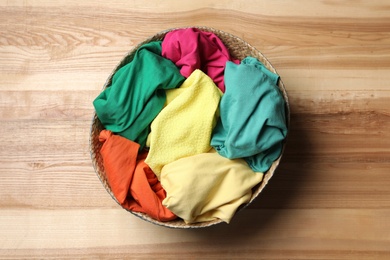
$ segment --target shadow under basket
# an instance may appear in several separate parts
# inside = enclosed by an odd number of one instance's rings
[[[252,46],[239,38],[223,31],[207,27],[193,27],[202,31],[211,32],[218,36],[228,49],[232,57],[233,58],[241,60],[248,56],[251,56],[256,58],[264,64],[266,68],[275,73],[277,72],[264,55],[257,50]],[[118,204],[120,204],[116,199],[107,180],[100,151],[102,145],[99,141],[99,134],[104,128],[94,112],[91,126],[90,137],[90,151],[93,165],[98,176],[106,190]],[[143,213],[135,212],[128,210],[128,211],[146,221],[162,226],[174,228],[197,228],[208,227],[217,224],[224,222],[218,219],[206,222],[187,224],[181,219],[166,222],[162,222],[154,219]],[[131,62],[137,49],[141,46],[152,41],[163,40],[164,36],[170,31],[183,28],[173,28],[158,33],[142,42],[132,49],[120,62],[111,74],[104,85],[103,90],[107,88],[111,83],[112,78],[115,72],[128,63]],[[252,189],[252,196],[249,202],[238,209],[236,213],[248,206],[259,195],[273,175],[278,166],[284,151],[286,139],[283,142],[283,148],[281,154],[273,163],[268,171],[264,173],[263,181]],[[282,79],[280,78],[278,82],[278,86],[285,100],[286,122],[287,127],[289,128],[290,118],[290,112],[288,98]]]

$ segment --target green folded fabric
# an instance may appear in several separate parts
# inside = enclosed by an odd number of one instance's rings
[[[149,126],[152,121],[162,109],[166,100],[165,89],[171,89],[180,86],[185,79],[180,73],[179,69],[169,60],[161,56],[161,41],[155,41],[142,45],[136,52],[132,61],[118,70],[113,76],[111,85],[102,92],[93,102],[97,116],[106,129],[111,131],[140,144],[140,150],[145,145],[147,137],[150,131]]]
[[[229,159],[244,158],[252,169],[257,172],[266,172],[274,161],[280,155],[282,148],[282,140],[287,136],[287,130],[285,112],[285,102],[277,86],[279,76],[271,72],[259,61],[252,57],[247,57],[238,65],[231,62],[227,62],[225,70],[225,82],[226,90],[221,99],[220,106],[220,119],[215,128],[212,136],[211,145],[217,150],[219,154]]]

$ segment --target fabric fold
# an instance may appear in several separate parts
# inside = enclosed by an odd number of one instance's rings
[[[102,157],[107,180],[115,197],[124,208],[132,211],[145,213],[151,217],[160,221],[168,221],[177,218],[171,211],[162,205],[162,201],[166,196],[165,192],[154,173],[144,161],[148,153],[144,152],[138,155],[139,144],[115,134],[108,130],[102,130],[98,138],[103,144],[100,152]]]
[[[211,144],[218,152],[222,156],[232,159],[239,158],[244,158],[254,171],[266,172],[274,161],[279,157],[282,149],[282,142],[287,134],[287,130],[285,112],[285,103],[282,95],[277,85],[279,76],[271,72],[259,61],[252,57],[246,57],[239,66],[229,61],[226,65],[225,76],[226,91],[220,102],[220,118],[213,132]]]
[[[238,64],[239,60],[232,59],[228,50],[222,41],[214,33],[202,31],[196,28],[187,28],[183,29],[174,30],[166,34],[162,43],[162,55],[168,59],[172,60],[180,69],[181,74],[185,77],[189,77],[194,70],[199,69],[208,75],[215,83],[222,92],[225,92],[224,77],[223,78],[226,61],[232,61]]]
[[[208,152],[180,159],[164,166],[161,173],[161,183],[167,193],[167,197],[162,202],[164,205],[187,223],[192,223],[209,221],[220,219],[228,223],[230,222],[236,211],[240,206],[250,201],[252,194],[252,188],[261,182],[263,177],[263,173],[255,173],[243,159],[239,159],[231,160],[221,156],[213,149]]]
[[[149,130],[149,126],[151,122],[163,107],[166,98],[164,90],[175,88],[181,85],[185,78],[180,73],[177,67],[169,60],[161,56],[161,41],[155,41],[142,45],[136,52],[132,61],[122,67],[113,75],[111,85],[101,92],[93,102],[97,116],[106,129],[111,131],[140,144],[140,150],[144,147]]]
[[[179,88],[166,91],[167,95],[167,101],[169,101],[151,124],[151,131],[148,139],[147,146],[150,146],[148,155],[145,161],[151,168],[158,177],[163,166],[169,163],[184,157],[206,152],[211,149],[210,143],[212,131],[216,124],[218,116],[218,106],[222,93],[208,76],[200,70],[195,70],[183,83]]]

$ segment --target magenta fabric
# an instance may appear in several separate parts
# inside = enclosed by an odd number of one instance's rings
[[[232,59],[227,48],[223,43],[214,33],[201,31],[195,28],[188,28],[184,29],[180,29],[168,32],[162,42],[162,56],[172,61],[180,70],[181,75],[188,78],[195,69],[200,69],[210,77],[222,92],[225,92],[224,77],[224,70],[227,61],[232,61],[237,64],[239,64],[239,60]]]

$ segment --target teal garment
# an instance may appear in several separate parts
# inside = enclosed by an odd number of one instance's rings
[[[232,62],[227,62],[224,75],[226,91],[221,99],[220,106],[220,118],[213,132],[211,144],[218,152],[221,155],[230,159],[241,158],[245,159],[251,168],[256,172],[266,172],[270,167],[274,160],[278,158],[282,149],[282,141],[286,137],[287,133],[285,110],[285,103],[282,95],[277,86],[279,76],[271,72],[259,61],[252,57],[247,57],[238,66]]]
[[[126,138],[139,143],[142,149],[146,142],[147,137],[150,131],[149,126],[153,120],[162,109],[166,100],[165,89],[171,89],[180,86],[185,79],[173,62],[161,56],[161,41],[156,41],[142,45],[136,52],[132,61],[118,70],[113,76],[111,85],[102,92],[93,102],[97,116],[106,129],[118,134]]]

